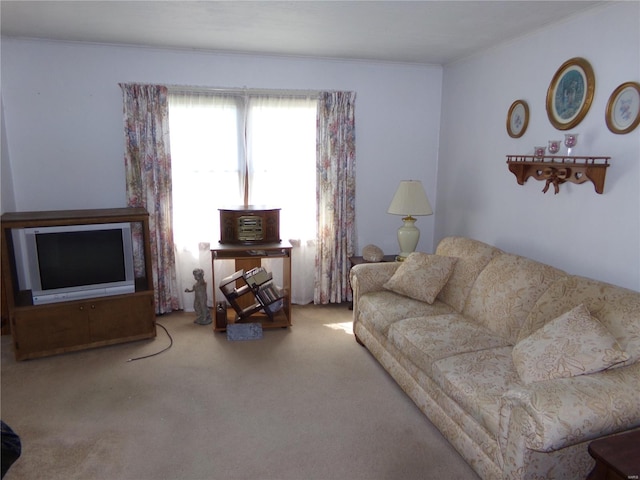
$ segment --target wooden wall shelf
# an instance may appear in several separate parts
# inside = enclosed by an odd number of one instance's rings
[[[531,155],[507,155],[507,162],[509,170],[515,175],[519,185],[523,185],[529,177],[546,182],[542,192],[546,193],[551,185],[553,185],[555,194],[559,193],[559,186],[566,182],[578,184],[590,181],[594,184],[595,190],[598,194],[602,194],[606,175],[606,169],[610,166],[609,161],[611,157],[577,156],[548,156],[538,157]]]

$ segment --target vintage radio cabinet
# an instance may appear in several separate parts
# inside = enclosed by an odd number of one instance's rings
[[[249,244],[280,243],[279,218],[280,208],[267,208],[250,205],[246,207],[242,206],[222,209],[219,209],[220,213],[220,244],[241,244],[245,245]]]

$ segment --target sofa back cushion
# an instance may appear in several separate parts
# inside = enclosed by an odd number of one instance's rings
[[[522,326],[530,312],[538,300],[551,284],[567,275],[559,269],[519,256],[505,253],[492,259],[482,271],[476,280],[470,293],[463,311],[464,315],[478,322],[507,340],[513,346],[516,342]]]
[[[640,360],[640,293],[595,280],[577,276],[569,276],[556,282],[541,296],[528,316],[519,333],[518,339],[525,338],[557,317],[583,303],[592,315],[615,337],[619,345],[631,358],[624,364],[634,363]]]
[[[475,281],[482,270],[492,258],[502,253],[499,249],[476,240],[462,237],[445,237],[439,244],[435,254],[458,258],[453,271],[446,284],[440,291],[437,298],[454,308],[458,312],[462,312],[468,296]]]

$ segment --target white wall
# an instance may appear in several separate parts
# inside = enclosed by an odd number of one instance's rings
[[[222,87],[278,88],[356,91],[357,153],[357,194],[358,250],[369,243],[377,244],[387,253],[397,252],[396,230],[402,223],[399,217],[388,215],[386,210],[400,179],[421,179],[429,193],[435,191],[442,74],[442,67],[223,54],[21,40],[2,38],[2,93],[12,183],[3,173],[2,186],[14,190],[16,210],[39,210],[125,206],[125,187],[123,155],[122,95],[117,83],[128,82],[194,85]],[[418,249],[432,252],[433,216],[419,221],[423,234]],[[3,138],[3,163],[7,162]],[[435,193],[430,197],[436,209]],[[3,211],[13,209],[3,203]]]
[[[640,2],[623,2],[606,6],[479,55],[446,67],[444,73],[441,142],[440,146],[435,241],[452,234],[470,236],[512,252],[552,264],[569,272],[640,290],[640,127],[628,135],[614,135],[605,125],[605,111],[609,97],[617,86],[628,81],[640,81]],[[540,193],[545,183],[530,179],[520,187],[505,163],[507,154],[531,154],[535,145],[546,145],[548,139],[563,138],[564,133],[555,129],[549,122],[545,107],[547,88],[558,68],[567,60],[574,57],[585,57],[591,64],[595,72],[596,86],[592,106],[584,120],[571,131],[580,133],[576,154],[611,156],[603,195],[596,194],[591,183],[561,185],[559,195]],[[527,100],[530,110],[529,128],[520,139],[513,139],[506,133],[506,118],[509,107],[517,99]]]
[[[6,134],[4,116],[4,106],[0,100],[0,134],[1,142],[0,165],[1,170],[0,175],[1,184],[0,185],[0,213],[4,213],[6,211],[15,211],[15,198],[13,190],[12,175],[9,162],[7,161],[1,161],[1,159],[8,159],[8,144]]]
[[[432,251],[434,243],[447,234],[467,235],[579,274],[640,290],[640,127],[628,135],[614,135],[605,127],[604,113],[610,93],[623,81],[640,81],[640,8],[638,2],[624,2],[603,7],[445,68],[436,67],[218,54],[4,39],[1,46],[2,102],[4,117],[2,144],[2,211],[124,206],[124,184],[121,82],[139,82],[259,88],[338,89],[357,91],[357,212],[359,248],[374,242],[388,254],[397,251],[395,232],[401,221],[385,212],[400,179],[422,179],[436,214],[418,219],[422,234],[418,250]],[[603,196],[595,193],[591,184],[565,184],[558,195],[540,193],[544,184],[531,179],[520,187],[505,165],[507,153],[529,153],[534,145],[563,135],[548,122],[545,109],[546,89],[562,62],[579,55],[590,60],[596,74],[596,91],[590,112],[573,131],[581,133],[577,153],[612,156]],[[521,139],[510,139],[505,128],[507,110],[516,98],[528,101],[531,115],[528,130]]]

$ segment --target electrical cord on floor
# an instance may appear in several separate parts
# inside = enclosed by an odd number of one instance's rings
[[[162,328],[166,333],[170,341],[170,344],[166,347],[160,351],[155,353],[143,356],[128,359],[127,362],[130,362],[138,360],[143,359],[149,358],[160,354],[166,351],[172,347],[173,343],[173,339],[168,331],[164,326],[159,323],[155,322],[155,326],[156,325]]]

